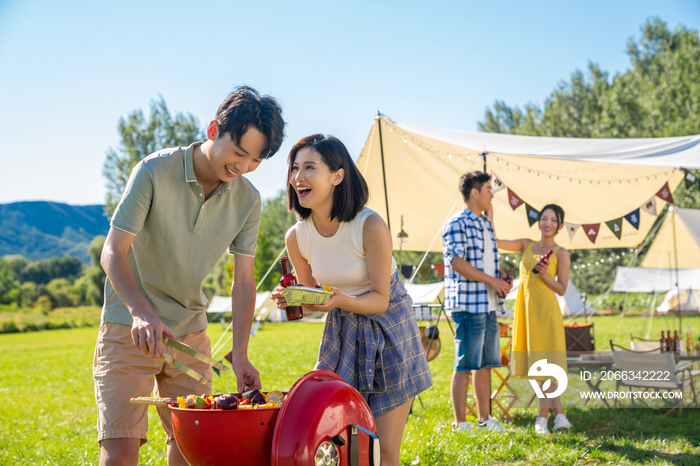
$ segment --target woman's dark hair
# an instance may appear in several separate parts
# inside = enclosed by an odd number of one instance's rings
[[[299,221],[308,218],[311,213],[310,209],[305,208],[300,205],[296,191],[291,184],[292,167],[299,151],[305,148],[309,148],[319,154],[323,161],[333,173],[342,168],[344,172],[344,177],[340,184],[336,186],[333,195],[333,202],[330,216],[331,220],[336,218],[342,222],[348,222],[354,219],[368,201],[369,193],[367,183],[351,158],[344,144],[337,138],[320,134],[315,134],[301,139],[294,145],[289,154],[288,163],[287,189],[288,193],[288,207],[290,211],[295,213]]]
[[[483,185],[491,179],[491,176],[480,171],[473,171],[463,174],[459,181],[459,190],[462,195],[465,202],[469,201],[471,190],[474,189],[480,191]]]
[[[279,150],[284,138],[284,122],[280,105],[273,97],[260,95],[257,90],[247,86],[240,86],[229,95],[220,106],[216,113],[215,120],[219,128],[218,138],[228,133],[234,143],[238,144],[243,135],[252,127],[256,129],[266,136],[267,144],[261,153],[261,158],[270,158]]]
[[[542,208],[537,217],[537,221],[539,222],[545,210],[552,210],[555,214],[558,222],[558,226],[561,226],[564,222],[564,212],[563,208],[558,205],[554,204],[548,204]]]

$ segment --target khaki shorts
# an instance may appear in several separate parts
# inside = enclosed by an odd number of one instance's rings
[[[162,358],[152,359],[151,355],[146,355],[133,345],[130,326],[121,324],[102,322],[99,330],[93,363],[93,372],[98,418],[97,422],[98,434],[98,441],[115,438],[140,438],[143,445],[147,440],[148,419],[147,414],[149,406],[130,404],[130,398],[147,396],[166,397],[173,398],[190,394],[211,394],[212,382],[203,384],[191,378],[173,366],[166,364]],[[212,375],[212,367],[170,347],[163,346],[163,350],[199,373],[211,379]],[[210,355],[211,345],[205,330],[178,337],[179,341],[204,354]],[[170,413],[168,407],[157,407],[157,411],[166,434],[167,442],[171,442],[174,438]]]

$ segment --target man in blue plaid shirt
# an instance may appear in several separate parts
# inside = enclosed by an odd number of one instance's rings
[[[477,430],[504,431],[502,425],[490,413],[491,368],[501,367],[499,331],[496,313],[503,304],[503,298],[510,291],[511,285],[500,278],[496,240],[492,222],[483,212],[492,210],[493,195],[489,175],[475,170],[462,176],[459,183],[459,188],[466,205],[446,222],[442,235],[445,270],[445,304],[455,323],[455,366],[451,382],[451,394],[454,416],[453,430],[474,433],[472,426],[466,422],[466,401],[470,372],[474,370],[473,383],[478,415]]]

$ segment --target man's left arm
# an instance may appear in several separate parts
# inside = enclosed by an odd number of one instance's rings
[[[248,358],[248,344],[255,310],[256,288],[254,274],[254,257],[240,254],[234,254],[234,269],[232,289],[232,327],[233,341],[231,357],[233,369],[237,379],[238,392],[244,391],[246,386],[252,389],[261,389],[260,375]]]

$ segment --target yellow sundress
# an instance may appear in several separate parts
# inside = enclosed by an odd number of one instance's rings
[[[511,376],[518,378],[527,377],[528,371],[531,364],[541,359],[547,359],[549,363],[555,363],[567,371],[565,334],[563,319],[558,301],[555,292],[548,287],[538,274],[530,271],[542,255],[533,254],[532,248],[535,242],[531,241],[523,255],[520,265],[520,280],[515,309],[512,349]],[[551,277],[555,278],[557,273],[557,253],[560,247],[556,246],[550,256],[547,272]]]

